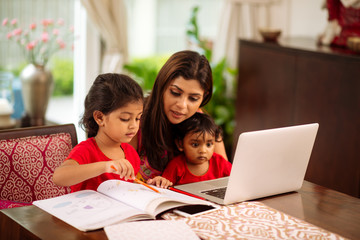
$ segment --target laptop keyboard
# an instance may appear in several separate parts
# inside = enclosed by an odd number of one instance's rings
[[[221,187],[223,188],[219,188],[210,190],[202,191],[202,193],[212,196],[222,199],[224,199],[226,190],[227,187]]]

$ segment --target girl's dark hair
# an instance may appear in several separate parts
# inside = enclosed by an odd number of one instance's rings
[[[140,155],[146,155],[150,166],[162,172],[166,166],[170,158],[171,159],[176,148],[172,134],[172,125],[167,118],[164,111],[163,96],[170,83],[176,78],[181,76],[186,80],[195,80],[199,81],[201,87],[204,91],[204,95],[203,100],[200,106],[201,107],[207,104],[211,98],[213,89],[213,83],[212,72],[208,61],[205,56],[193,51],[180,51],[171,56],[160,70],[157,76],[151,93],[145,104],[141,125],[141,134],[142,132]],[[167,153],[167,157],[163,156]]]
[[[209,133],[211,135],[215,137],[215,141],[220,142],[222,141],[222,130],[220,126],[218,126],[210,116],[204,113],[196,112],[193,116],[176,125],[173,125],[174,139],[179,140],[177,141],[182,141],[187,134],[192,133],[199,133],[199,136],[203,136],[205,133]],[[176,155],[180,153],[181,152],[176,151],[175,153]]]
[[[106,115],[119,108],[124,106],[129,103],[136,102],[143,102],[144,100],[143,93],[142,89],[136,81],[126,75],[114,73],[107,73],[105,74],[101,74],[96,78],[87,95],[85,99],[84,104],[85,108],[83,116],[79,123],[83,129],[87,132],[88,138],[96,136],[99,128],[96,122],[93,117],[93,113],[97,110],[101,112]]]

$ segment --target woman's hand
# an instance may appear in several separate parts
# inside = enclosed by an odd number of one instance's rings
[[[168,187],[173,185],[173,183],[167,179],[163,177],[159,176],[157,176],[153,178],[148,180],[147,183],[150,184],[154,185],[158,187],[164,188],[168,188]]]
[[[111,173],[115,173],[120,175],[120,178],[124,178],[126,180],[133,179],[135,178],[134,169],[130,162],[128,160],[124,159],[118,159],[120,160],[115,160],[107,162],[106,165],[106,172]]]

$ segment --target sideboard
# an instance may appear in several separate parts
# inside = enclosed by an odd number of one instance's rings
[[[234,139],[236,145],[237,137],[241,132],[316,122],[319,122],[319,129],[306,174],[305,179],[315,183],[360,198],[360,56],[346,49],[317,46],[315,39],[301,38],[287,38],[275,43],[243,39],[239,40],[238,66],[236,110],[236,123]]]

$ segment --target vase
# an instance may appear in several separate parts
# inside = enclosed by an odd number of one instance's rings
[[[20,75],[21,82],[22,86],[22,94],[24,105],[25,115],[28,119],[30,126],[38,126],[45,125],[45,117],[49,99],[52,93],[54,84],[53,79],[52,73],[42,65],[28,64],[22,71]]]

